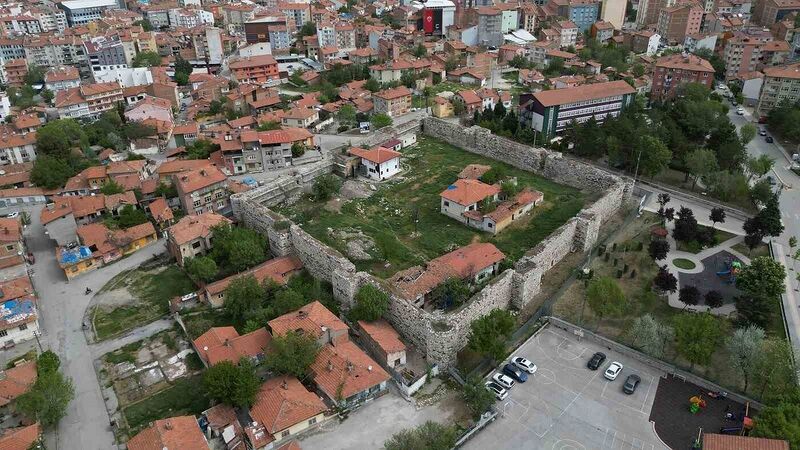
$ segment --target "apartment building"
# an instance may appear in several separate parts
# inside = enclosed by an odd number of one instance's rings
[[[236,80],[245,83],[252,83],[263,84],[265,83],[279,81],[278,63],[272,55],[261,55],[261,56],[249,57],[243,58],[229,64],[229,66]]]
[[[755,3],[752,18],[754,22],[760,25],[768,27],[779,21],[792,12],[800,12],[800,0],[760,0]]]
[[[592,23],[596,21],[600,15],[601,4],[599,0],[550,0],[545,7],[545,11],[549,12],[552,15],[566,18],[577,26],[581,32],[588,31]]]
[[[587,121],[590,117],[594,117],[598,122],[604,121],[606,117],[616,117],[633,102],[636,90],[623,80],[591,84],[570,88],[543,91],[521,96],[520,101],[519,114],[521,125],[533,128],[547,137],[551,137],[563,131],[574,121],[580,123]]]
[[[703,12],[703,8],[699,5],[695,3],[685,3],[662,9],[658,17],[657,31],[668,43],[673,44],[682,43],[686,35],[698,33],[702,24]]]
[[[723,57],[725,61],[726,69],[725,76],[726,80],[736,79],[750,72],[759,71],[768,66],[782,64],[788,57],[790,48],[788,43],[784,41],[775,41],[769,31],[758,29],[747,29],[733,32],[733,36],[725,41]]]
[[[118,35],[113,35],[109,36],[100,36],[84,42],[84,45],[89,64],[93,73],[128,67],[126,56],[123,43]]]
[[[240,142],[235,142],[230,146],[231,150],[227,150],[225,145],[222,146],[223,156],[225,163],[225,168],[231,173],[237,174],[251,172],[261,172],[290,166],[292,161],[291,146],[298,143],[312,149],[314,145],[314,137],[312,133],[302,128],[286,127],[279,130],[273,130],[260,132],[253,130],[243,130],[240,137]]]
[[[21,87],[25,84],[25,80],[28,70],[27,60],[23,59],[13,59],[15,60],[6,61],[4,65],[5,77],[6,84],[11,87]]]
[[[625,20],[625,15],[627,4],[627,0],[601,0],[601,6],[600,19],[605,22],[611,23],[616,30],[621,30]]]
[[[560,21],[552,26],[552,30],[558,33],[559,39],[559,44],[560,48],[564,48],[572,46],[574,47],[577,43],[577,39],[579,32],[579,27],[573,22],[569,20],[565,21]]]
[[[71,88],[63,90],[57,92],[54,101],[59,117],[64,118],[76,118],[92,116],[97,116],[106,111],[116,108],[117,103],[124,101],[123,90],[119,83],[115,82],[86,84],[76,88]]]
[[[72,27],[83,25],[100,19],[103,11],[114,9],[121,9],[117,0],[67,0],[55,4],[60,8],[64,10],[68,24]]]
[[[763,117],[767,115],[771,109],[784,100],[795,104],[800,98],[800,62],[791,64],[764,68],[763,72],[764,77],[755,112],[755,117]]]
[[[373,93],[372,97],[374,108],[374,112],[378,114],[385,114],[391,117],[396,117],[405,114],[411,109],[412,103],[412,94],[410,90],[403,85],[397,88],[387,89]]]
[[[52,67],[45,73],[45,87],[52,92],[56,92],[62,90],[79,87],[81,82],[79,72],[75,67],[69,66],[61,66],[57,67]]]
[[[500,46],[503,42],[503,34],[501,30],[502,23],[500,10],[493,7],[481,7],[474,10],[478,18],[478,27],[477,31],[478,35],[477,39],[479,44],[487,46]]]
[[[227,178],[223,172],[214,166],[207,166],[198,169],[185,171],[174,175],[174,184],[177,190],[179,199],[184,212],[189,215],[196,215],[208,212],[214,212],[224,215],[230,215],[231,211]]]
[[[662,9],[671,7],[676,4],[676,0],[640,0],[637,11],[636,22],[637,29],[641,29],[658,23],[660,12]]]
[[[30,162],[36,159],[36,132],[22,134],[8,134],[0,135],[0,166]]]
[[[696,83],[701,84],[709,88],[713,88],[714,72],[713,66],[706,60],[691,54],[676,54],[659,58],[655,63],[654,71],[652,80],[651,99],[661,101],[675,97],[680,91],[680,87],[688,83]]]
[[[183,266],[186,258],[192,258],[206,254],[213,248],[213,227],[224,224],[231,224],[230,220],[223,216],[213,212],[208,212],[202,214],[185,216],[176,223],[167,229],[167,248],[170,254],[175,258],[178,265]]]

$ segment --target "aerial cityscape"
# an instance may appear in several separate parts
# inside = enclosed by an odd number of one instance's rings
[[[800,0],[4,0],[0,10],[0,450],[365,450],[800,450],[800,17]]]

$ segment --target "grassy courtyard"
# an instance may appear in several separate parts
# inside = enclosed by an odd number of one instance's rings
[[[467,152],[444,142],[421,136],[417,145],[403,152],[403,171],[396,179],[386,182],[368,198],[350,200],[339,207],[319,204],[307,196],[296,204],[279,210],[313,236],[347,254],[347,240],[342,238],[340,233],[362,234],[375,244],[369,251],[369,258],[353,261],[360,270],[367,270],[379,276],[386,277],[398,271],[424,262],[461,246],[476,242],[492,242],[513,262],[577,213],[584,206],[588,196],[576,189],[555,183],[546,179],[485,157]],[[476,230],[440,213],[440,192],[457,179],[457,174],[467,165],[472,163],[502,166],[510,177],[516,177],[519,184],[544,192],[544,202],[532,210],[529,215],[495,236]]]
[[[209,402],[204,393],[201,375],[189,378],[182,378],[178,380],[171,386],[150,397],[129,406],[123,410],[128,426],[128,434],[132,436],[153,421],[169,417],[188,415],[197,415],[209,407]]]

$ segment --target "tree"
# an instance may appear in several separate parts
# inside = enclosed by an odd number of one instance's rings
[[[495,105],[493,111],[494,118],[498,120],[502,120],[505,116],[507,112],[505,107],[502,102],[498,101]]]
[[[674,326],[676,338],[676,348],[679,354],[686,358],[690,363],[692,368],[697,364],[701,364],[706,363],[713,353],[722,336],[722,330],[723,324],[715,317],[708,313],[702,313],[698,314],[690,313],[683,313],[676,317],[674,321]]]
[[[142,27],[143,31],[148,32],[155,30],[151,22],[147,19],[141,19],[143,20],[138,20],[134,22],[133,21],[133,25],[140,26]]]
[[[161,56],[157,52],[149,51],[145,51],[137,53],[133,60],[133,67],[156,67],[161,66]]]
[[[207,369],[203,375],[203,384],[209,397],[232,406],[245,407],[252,406],[260,386],[260,381],[255,372],[255,368],[249,360],[242,358],[238,365],[226,360],[217,363]]]
[[[745,162],[745,166],[749,174],[748,181],[754,176],[760,178],[767,174],[774,167],[774,159],[765,154],[763,154],[756,157],[748,157]]]
[[[41,84],[44,82],[45,70],[40,66],[31,63],[28,67],[27,72],[24,78],[24,83],[29,86],[37,84]]]
[[[638,78],[644,75],[645,71],[645,68],[643,64],[637,63],[632,68],[632,72],[634,76]]]
[[[723,304],[723,298],[722,294],[718,291],[714,290],[709,290],[704,296],[705,304],[711,308],[720,308]]]
[[[191,63],[183,58],[181,55],[177,55],[174,62],[175,76],[175,80],[177,84],[183,86],[188,84],[188,80],[189,76],[193,71],[193,67]]]
[[[241,272],[266,260],[267,242],[261,234],[253,230],[242,227],[235,227],[225,224],[212,227],[215,242],[211,255],[218,267],[228,271]]]
[[[373,93],[378,91],[382,88],[381,87],[380,83],[374,78],[369,78],[364,85],[364,88],[368,90]]]
[[[650,257],[657,261],[660,260],[665,259],[670,249],[670,246],[668,241],[664,239],[655,239],[650,242],[648,250]]]
[[[371,322],[380,319],[384,314],[388,308],[389,302],[389,296],[371,284],[366,284],[360,287],[355,296],[355,306],[350,312],[350,319],[355,322],[361,320]]]
[[[256,310],[260,305],[264,299],[265,293],[262,287],[253,275],[246,275],[237,278],[230,283],[225,291],[225,299],[224,306],[226,311],[235,320],[244,320],[248,314]]]
[[[477,419],[493,405],[495,401],[495,395],[486,388],[482,379],[476,375],[468,378],[463,388],[462,393],[463,398],[468,407],[472,411],[474,419]]]
[[[710,173],[706,177],[706,185],[710,193],[717,198],[723,201],[730,201],[733,199],[744,199],[749,193],[749,191],[746,177],[742,173],[723,170]]]
[[[55,95],[51,90],[44,88],[40,93],[40,95],[44,101],[51,105],[52,100],[53,100]]]
[[[672,158],[672,153],[660,139],[650,136],[645,136],[641,138],[641,146],[648,150],[641,153],[640,168],[642,175],[653,177],[665,169]]]
[[[427,55],[427,50],[423,44],[421,43],[420,43],[414,48],[413,55],[418,58],[421,58]]]
[[[257,130],[260,131],[266,131],[277,130],[281,129],[281,123],[277,121],[267,121],[258,125]]]
[[[301,38],[307,36],[313,36],[317,34],[316,24],[312,22],[305,22],[302,26],[298,32]]]
[[[661,358],[668,343],[674,339],[674,331],[670,326],[660,323],[648,313],[635,319],[629,331],[634,346],[640,349],[644,352],[656,358]]]
[[[658,193],[657,201],[660,206],[660,209],[664,209],[667,204],[671,201],[671,196],[667,193],[660,193],[659,195]]]
[[[774,196],[771,185],[767,179],[761,179],[753,185],[750,189],[750,195],[753,202],[762,205],[769,201],[770,198]]]
[[[455,427],[441,424],[429,420],[415,428],[404,429],[391,436],[384,444],[384,450],[449,450],[454,447],[456,441],[458,436]]]
[[[37,374],[42,375],[55,372],[59,369],[60,365],[60,360],[58,356],[51,350],[47,350],[40,354],[37,358]]]
[[[769,326],[778,308],[778,303],[772,298],[764,296],[759,296],[743,295],[736,297],[735,302],[737,317],[737,324],[740,326],[754,325],[763,328]]]
[[[784,339],[767,339],[762,346],[762,352],[758,360],[758,367],[754,370],[755,376],[754,383],[759,392],[758,397],[765,402],[774,402],[787,394],[795,391],[797,386],[797,377],[793,363],[796,359],[791,343]]]
[[[685,207],[681,207],[678,214],[679,216],[675,221],[675,225],[673,233],[673,237],[678,241],[689,242],[696,240],[698,231],[698,225],[693,212],[691,209]]]
[[[654,287],[663,292],[675,292],[677,289],[677,279],[673,274],[669,272],[666,265],[661,267],[660,267],[659,271],[655,277],[653,281]]]
[[[703,148],[699,148],[686,155],[685,162],[686,167],[690,173],[694,176],[692,187],[693,190],[698,180],[710,174],[718,169],[716,157],[713,151]]]
[[[186,322],[187,332],[192,339],[196,339],[207,331],[215,325],[210,319],[200,318],[198,319],[194,319]]]
[[[736,278],[736,287],[748,294],[755,297],[762,296],[775,300],[785,291],[784,282],[786,275],[783,265],[769,257],[764,256],[753,259],[750,265],[744,267]]]
[[[781,217],[779,202],[777,196],[773,195],[766,201],[765,206],[758,214],[759,223],[765,235],[775,237],[779,236],[783,233],[784,227]]]
[[[298,309],[307,304],[306,298],[300,293],[290,289],[285,289],[277,292],[270,306],[269,317],[270,319]]]
[[[754,374],[754,369],[758,368],[758,359],[761,355],[763,343],[765,339],[765,333],[763,329],[752,325],[745,328],[738,328],[728,339],[726,344],[729,354],[730,362],[732,367],[740,372],[742,376],[744,388],[744,392],[747,392],[750,381]]]
[[[125,229],[148,222],[148,219],[144,211],[138,209],[132,205],[125,205],[115,220],[116,225],[120,228]]]
[[[460,305],[468,299],[470,295],[470,288],[468,283],[457,277],[450,277],[433,289],[429,295],[430,300],[440,309],[445,309],[449,307]]]
[[[293,159],[294,158],[298,158],[304,155],[306,150],[305,145],[300,142],[294,142],[291,147],[291,151]]]
[[[317,341],[313,336],[293,331],[289,331],[284,335],[273,336],[272,343],[272,351],[267,357],[265,364],[268,369],[275,373],[294,376],[301,380],[305,377],[309,367],[315,360],[319,349]]]
[[[340,124],[351,126],[355,124],[356,120],[356,114],[357,112],[354,106],[349,104],[344,104],[339,110],[336,115],[338,120]]]
[[[724,223],[726,218],[726,211],[722,208],[716,207],[711,209],[709,218],[712,222],[712,228],[715,228],[715,223]]]
[[[45,155],[40,155],[35,161],[32,169],[30,178],[33,183],[37,186],[48,189],[55,189],[64,186],[67,180],[74,175],[74,170],[66,163],[61,159]]]
[[[33,420],[40,422],[46,428],[54,427],[66,415],[67,407],[74,397],[74,387],[71,379],[65,378],[61,372],[55,370],[38,374],[37,379],[29,391],[17,398],[16,403],[16,410]]]
[[[505,355],[505,343],[513,330],[515,321],[513,317],[508,311],[499,309],[493,309],[490,313],[471,322],[468,344],[470,349],[484,355],[488,356],[495,361],[501,360]]]
[[[692,285],[688,285],[680,289],[679,294],[679,301],[684,302],[685,307],[689,305],[697,305],[701,297],[700,291],[696,287]]]
[[[746,145],[754,139],[757,133],[757,129],[755,125],[751,123],[746,123],[739,129],[739,133],[740,139],[743,145]]]
[[[312,188],[312,192],[316,201],[328,201],[334,194],[338,193],[341,186],[341,183],[339,179],[333,175],[326,175],[317,178]]]
[[[184,261],[184,265],[188,273],[195,279],[206,283],[212,281],[218,272],[218,268],[215,261],[210,256],[202,256],[194,258],[189,258]]]
[[[624,293],[617,283],[612,278],[606,277],[600,277],[590,281],[586,294],[589,305],[599,319],[598,324],[605,316],[615,316],[621,313],[626,306],[626,301]]]
[[[755,425],[750,436],[787,440],[790,444],[790,448],[795,449],[800,448],[800,401],[796,398],[797,394],[791,399],[784,399],[779,403],[765,407],[758,415],[755,421]]]
[[[107,195],[120,194],[124,192],[124,188],[115,181],[113,179],[102,184],[100,191],[102,194]]]
[[[70,155],[70,150],[75,147],[83,147],[88,145],[88,139],[83,129],[79,123],[72,119],[60,119],[49,122],[37,130],[36,138],[37,152],[38,157],[45,155],[67,160]]]
[[[371,122],[372,128],[376,130],[389,126],[391,126],[393,122],[392,118],[385,114],[376,114],[372,116]]]
[[[220,149],[220,145],[213,142],[207,139],[198,139],[185,147],[188,159],[199,160],[203,160],[208,159],[211,154],[212,153]]]

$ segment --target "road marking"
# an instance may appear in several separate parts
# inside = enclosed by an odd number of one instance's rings
[[[651,379],[645,396],[641,410],[643,413],[647,413],[644,410],[647,404],[647,400],[649,397],[652,387],[655,382],[656,381],[654,376],[650,376]]]

